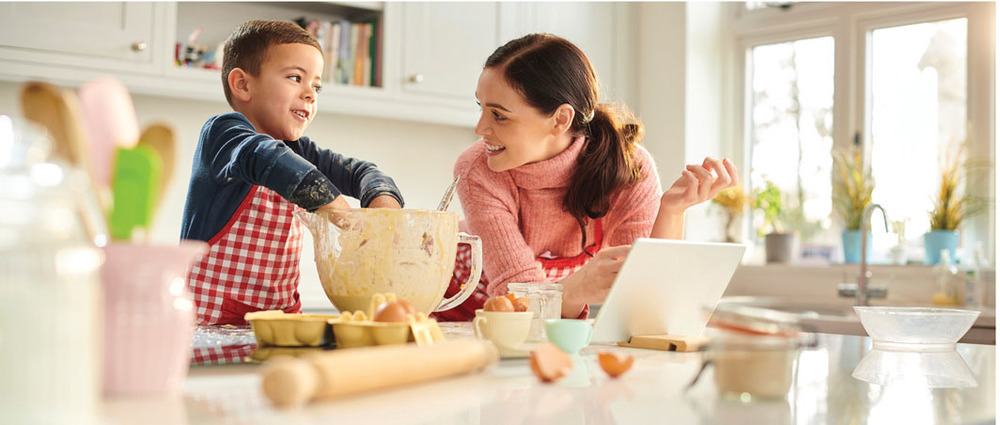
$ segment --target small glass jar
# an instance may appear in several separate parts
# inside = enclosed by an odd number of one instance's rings
[[[747,401],[758,399],[781,399],[787,395],[795,377],[798,356],[803,343],[797,316],[789,313],[746,306],[719,304],[713,313],[710,322],[715,331],[710,348],[710,358],[714,368],[714,381],[721,395]]]
[[[780,399],[786,396],[794,380],[796,360],[798,356],[800,346],[798,338],[772,335],[756,335],[737,332],[722,331],[715,336],[710,350],[714,369],[714,380],[719,392],[724,396],[742,399]]]
[[[546,337],[545,330],[545,319],[561,319],[562,284],[552,283],[509,283],[508,291],[518,297],[527,297],[529,301],[529,311],[534,313],[527,341],[532,342],[544,341]]]

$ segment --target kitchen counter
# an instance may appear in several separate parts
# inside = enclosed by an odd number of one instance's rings
[[[879,386],[851,377],[853,369],[871,348],[870,338],[816,333],[817,347],[801,350],[797,362],[797,371],[789,396],[782,400],[742,400],[718,395],[710,366],[694,385],[687,388],[699,370],[706,353],[678,353],[595,345],[583,349],[571,374],[553,384],[543,384],[531,373],[527,359],[505,359],[479,373],[330,401],[318,401],[297,409],[285,410],[274,408],[261,392],[260,364],[193,365],[179,396],[109,398],[103,403],[101,423],[114,424],[257,424],[341,423],[384,424],[630,424],[653,423],[701,424],[975,424],[995,422],[996,378],[995,345],[958,344],[958,351],[979,384],[973,388],[929,388],[911,385]],[[636,357],[634,368],[618,379],[610,379],[597,364],[595,352],[602,350],[625,352]],[[441,325],[448,338],[472,338],[468,323]]]

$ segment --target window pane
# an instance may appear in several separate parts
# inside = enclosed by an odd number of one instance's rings
[[[872,201],[885,206],[892,221],[906,220],[906,239],[917,239],[929,229],[928,211],[939,186],[939,158],[945,154],[949,145],[964,141],[966,131],[967,19],[958,19],[872,30],[871,75],[871,127],[872,169],[876,184]]]
[[[831,159],[833,115],[834,41],[830,36],[754,47],[751,52],[752,82],[753,95],[750,107],[751,133],[751,189],[756,192],[763,189],[769,180],[786,195],[784,208],[788,213],[784,221],[785,227],[798,231],[803,241],[815,240],[819,231],[830,228],[831,198]],[[755,227],[761,226],[760,217],[756,217]]]

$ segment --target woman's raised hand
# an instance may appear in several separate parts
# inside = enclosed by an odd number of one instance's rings
[[[661,197],[661,211],[672,213],[682,213],[689,207],[714,198],[719,191],[739,184],[739,174],[734,164],[729,159],[719,160],[707,156],[701,165],[691,164],[687,165],[681,176],[673,184]]]

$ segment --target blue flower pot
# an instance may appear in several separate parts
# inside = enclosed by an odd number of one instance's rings
[[[958,244],[958,232],[953,230],[931,230],[924,234],[925,264],[929,265],[938,264],[940,261],[940,254],[941,250],[948,250],[952,263],[956,262],[955,252]]]
[[[842,243],[844,255],[844,262],[847,264],[855,264],[860,263],[861,255],[861,235],[860,230],[845,230],[842,234]],[[870,231],[866,236],[866,262],[871,262],[873,248],[872,247],[872,235]]]

